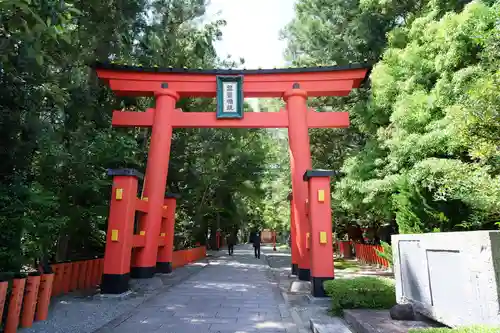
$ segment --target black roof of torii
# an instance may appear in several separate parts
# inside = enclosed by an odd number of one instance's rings
[[[372,65],[366,62],[362,63],[344,65],[332,66],[299,67],[264,69],[204,69],[200,68],[196,69],[186,68],[160,67],[155,66],[151,67],[147,67],[138,65],[126,65],[113,63],[95,62],[90,66],[95,69],[102,69],[150,73],[185,73],[215,75],[234,75],[257,74],[282,74],[305,73],[343,71],[351,69],[370,69],[365,77],[368,77],[372,67]]]

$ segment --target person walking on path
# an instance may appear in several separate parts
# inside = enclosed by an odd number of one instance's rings
[[[254,236],[253,240],[253,244],[255,257],[256,258],[260,259],[260,251],[261,239],[261,235],[259,231],[257,231]]]
[[[230,256],[234,254],[234,246],[236,245],[236,241],[235,236],[231,233],[229,233],[226,238],[227,245],[228,249],[228,252]]]

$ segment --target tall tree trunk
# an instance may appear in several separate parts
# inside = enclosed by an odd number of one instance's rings
[[[69,241],[69,237],[65,232],[60,234],[57,243],[57,249],[55,255],[55,261],[58,262],[62,261],[67,260],[67,256]]]

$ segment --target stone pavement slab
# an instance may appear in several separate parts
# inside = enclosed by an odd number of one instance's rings
[[[276,333],[285,332],[296,332],[296,327],[288,311],[284,300],[277,285],[273,280],[267,264],[264,259],[256,259],[253,255],[253,250],[250,245],[236,246],[233,256],[220,255],[210,258],[208,266],[197,274],[191,276],[173,288],[160,292],[143,303],[136,311],[114,326],[98,332],[108,332],[125,333],[129,332],[180,333],[194,332],[199,333],[221,333],[270,332]]]
[[[310,326],[313,333],[353,333],[347,326],[343,319],[336,317],[325,317],[320,317],[310,318]]]

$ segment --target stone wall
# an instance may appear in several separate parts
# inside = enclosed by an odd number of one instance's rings
[[[499,287],[500,273],[500,231],[472,231],[470,232],[458,232],[393,235],[392,240],[396,286],[396,297],[398,303],[412,303],[417,311],[446,325],[453,327],[465,325],[480,324],[500,325]]]

